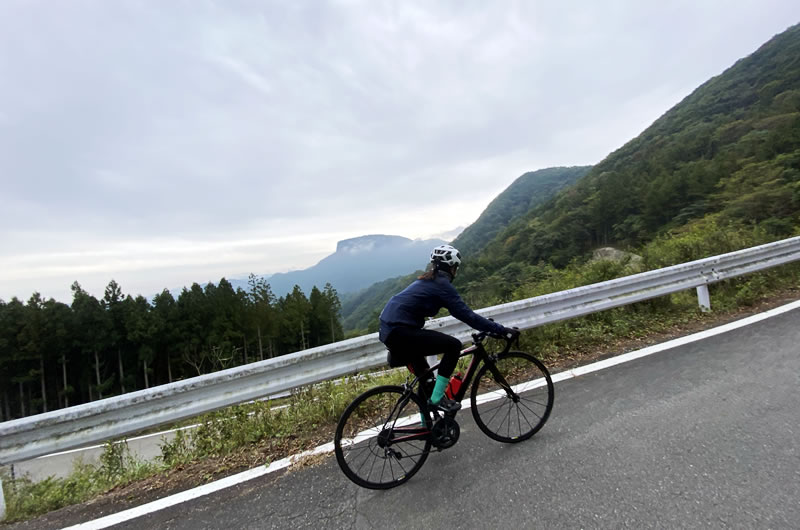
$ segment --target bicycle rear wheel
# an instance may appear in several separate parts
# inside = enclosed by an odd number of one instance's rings
[[[509,443],[515,443],[528,439],[541,429],[547,420],[552,409],[554,397],[554,387],[549,372],[539,360],[527,353],[512,351],[498,356],[494,363],[484,363],[477,374],[471,390],[471,407],[473,416],[479,428],[488,436],[498,441]]]
[[[404,483],[419,470],[427,458],[431,447],[431,421],[420,399],[413,393],[399,386],[381,386],[369,390],[358,397],[346,408],[338,423],[334,440],[335,452],[338,464],[347,477],[360,486],[372,489],[387,489]]]

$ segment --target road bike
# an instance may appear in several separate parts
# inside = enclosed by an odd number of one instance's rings
[[[407,482],[422,466],[433,448],[440,451],[453,446],[459,438],[460,428],[455,419],[457,412],[443,413],[429,404],[422,380],[428,382],[437,364],[423,374],[410,375],[403,385],[378,386],[361,394],[345,409],[338,423],[334,439],[335,452],[338,464],[347,477],[360,486],[372,489],[388,489]],[[515,443],[527,440],[539,431],[547,421],[553,406],[554,386],[547,368],[530,353],[510,350],[515,340],[481,331],[472,335],[473,344],[460,352],[460,358],[472,356],[459,387],[451,396],[460,403],[470,389],[470,406],[476,425],[489,437],[501,442]],[[498,353],[489,353],[483,344],[487,338],[503,340],[506,346]]]

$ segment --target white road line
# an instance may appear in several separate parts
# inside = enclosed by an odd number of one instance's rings
[[[63,530],[76,530],[101,529],[158,511],[265,475],[289,467],[293,462],[308,456],[327,453],[334,451],[333,443],[329,442],[307,451],[281,459],[269,465],[252,469],[226,478],[149,503],[95,520],[69,527]],[[556,374],[552,378],[554,383],[573,378],[620,364],[727,332],[800,308],[800,300],[792,303],[715,328],[680,338],[577,368]],[[481,403],[488,396],[480,396]]]

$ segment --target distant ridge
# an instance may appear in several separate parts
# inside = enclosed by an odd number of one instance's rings
[[[335,253],[328,256],[315,265],[306,269],[264,276],[276,296],[282,296],[290,292],[297,284],[307,295],[315,285],[321,289],[329,282],[340,294],[356,291],[383,280],[405,274],[424,267],[429,260],[431,248],[446,242],[439,239],[413,240],[400,236],[392,235],[372,234],[338,241]],[[248,290],[247,280],[231,280],[233,287]]]

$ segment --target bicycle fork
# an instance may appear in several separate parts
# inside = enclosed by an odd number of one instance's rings
[[[512,388],[497,368],[495,363],[492,361],[487,363],[489,370],[492,374],[495,381],[506,393],[509,398],[515,403],[519,402],[520,398],[519,396]]]

